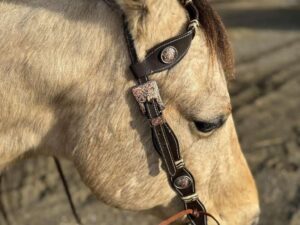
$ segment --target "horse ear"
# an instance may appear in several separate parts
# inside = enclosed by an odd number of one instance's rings
[[[134,37],[138,37],[142,35],[146,32],[146,18],[149,12],[149,8],[146,0],[115,0],[115,1],[119,6],[126,16],[129,24],[129,27]]]

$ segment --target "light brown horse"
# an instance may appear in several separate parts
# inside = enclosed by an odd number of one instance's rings
[[[156,208],[165,217],[179,210],[181,206],[168,184],[166,175],[162,169],[160,160],[151,143],[151,135],[130,91],[135,82],[128,68],[130,62],[123,34],[121,11],[126,14],[140,60],[144,57],[147,49],[182,32],[187,22],[187,15],[181,4],[175,0],[117,0],[113,7],[101,0],[0,0],[0,168],[4,168],[26,154],[43,154],[66,158],[73,161],[83,180],[100,199],[110,205],[126,209],[142,211]],[[201,26],[198,30],[188,53],[182,61],[169,71],[159,73],[153,76],[161,90],[161,94],[166,106],[165,115],[178,137],[186,164],[195,177],[198,194],[208,211],[212,214],[224,225],[248,225],[257,223],[259,211],[257,192],[254,181],[240,148],[231,114],[231,107],[225,74],[232,73],[232,57],[226,35],[220,19],[205,0],[194,0],[200,12]],[[201,121],[204,126],[212,124],[219,118],[227,119],[223,126],[207,133],[195,126],[195,121]]]

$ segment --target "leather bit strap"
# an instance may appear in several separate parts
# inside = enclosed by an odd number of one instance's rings
[[[133,88],[132,92],[138,103],[142,113],[149,121],[151,131],[152,135],[153,145],[163,161],[168,177],[170,185],[183,202],[185,209],[191,209],[197,214],[187,215],[191,225],[207,225],[207,217],[206,209],[197,196],[195,188],[195,181],[190,171],[186,168],[183,160],[181,157],[178,139],[165,119],[163,115],[164,106],[159,93],[159,89],[155,81],[149,81],[149,75],[169,69],[175,66],[186,54],[190,46],[198,25],[198,11],[192,0],[187,0],[182,2],[188,12],[190,21],[187,27],[186,32],[163,42],[149,50],[144,60],[139,62],[133,40],[126,21],[126,17],[124,15],[124,32],[132,64],[131,63],[130,69],[140,85]]]

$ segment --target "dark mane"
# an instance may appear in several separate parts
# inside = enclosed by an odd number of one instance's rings
[[[229,42],[227,33],[224,25],[220,17],[217,12],[213,9],[207,0],[194,0],[194,4],[195,4],[199,12],[199,21],[205,34],[208,46],[212,55],[217,55],[223,67],[225,73],[228,78],[232,78],[234,75],[234,58],[230,42]]]

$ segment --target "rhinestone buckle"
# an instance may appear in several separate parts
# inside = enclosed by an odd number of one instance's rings
[[[160,108],[160,110],[163,110],[164,109],[164,105],[160,96],[158,87],[156,82],[154,81],[148,81],[147,83],[140,85],[137,86],[132,89],[132,92],[136,100],[137,101],[142,112],[144,115],[146,112],[145,105],[143,105],[147,102],[149,102],[152,100],[156,100]]]

